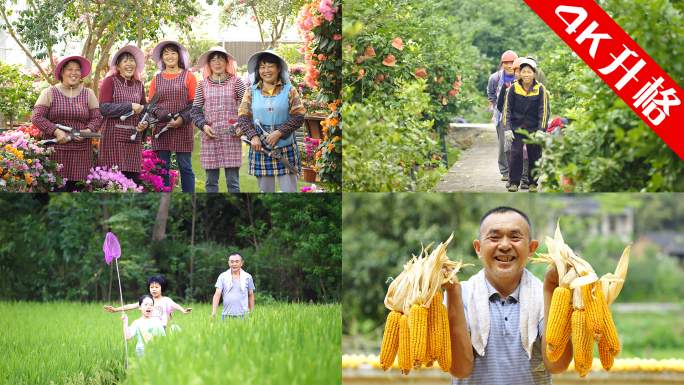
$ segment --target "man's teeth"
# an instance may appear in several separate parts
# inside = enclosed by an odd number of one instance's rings
[[[516,257],[506,257],[499,256],[495,257],[496,260],[504,262],[508,262],[514,259]]]

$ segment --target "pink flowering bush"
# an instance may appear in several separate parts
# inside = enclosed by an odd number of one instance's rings
[[[163,183],[162,175],[166,175],[167,172],[163,166],[166,162],[159,158],[157,153],[148,149],[143,151],[143,159],[142,168],[143,170],[139,177],[141,186],[145,192],[171,192],[171,187],[165,187]],[[169,175],[170,179],[170,185],[174,187],[179,179],[178,172],[172,170]]]
[[[315,155],[318,150],[320,143],[320,139],[313,139],[307,136],[299,147],[300,147],[299,151],[301,159],[302,166],[307,167],[314,167],[316,163]]]
[[[53,147],[45,148],[39,144],[36,137],[27,132],[27,128],[22,126],[20,130],[4,132],[0,139],[0,192],[50,192],[56,187],[63,187],[67,181],[56,173],[61,170],[62,165],[49,160],[49,155],[55,151]]]
[[[138,186],[131,180],[127,178],[115,166],[111,168],[105,167],[99,167],[91,168],[86,180],[76,183],[79,185],[83,186],[83,192],[142,192],[143,190],[142,186]]]

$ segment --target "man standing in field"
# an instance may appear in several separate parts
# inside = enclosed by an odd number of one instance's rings
[[[555,267],[547,272],[543,283],[524,268],[528,258],[533,255],[539,243],[531,238],[531,225],[527,216],[518,210],[510,207],[498,207],[486,213],[481,219],[477,240],[473,244],[478,257],[483,261],[484,269],[464,283],[448,283],[444,285],[451,337],[452,365],[450,369],[453,384],[551,384],[551,375],[565,371],[573,358],[572,341],[568,342],[561,356],[555,362],[551,362],[546,355],[546,326],[554,288],[558,287],[558,274]]]
[[[224,272],[220,274],[216,283],[216,292],[213,298],[213,310],[211,315],[212,319],[216,313],[220,298],[223,297],[223,304],[222,321],[227,317],[234,318],[244,318],[245,313],[251,313],[254,308],[254,296],[253,291],[255,286],[251,275],[241,269],[244,262],[240,253],[234,253],[229,256],[230,270]]]

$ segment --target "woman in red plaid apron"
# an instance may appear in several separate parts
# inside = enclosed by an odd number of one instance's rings
[[[43,132],[44,139],[57,139],[57,144],[46,144],[46,146],[54,146],[55,151],[49,158],[63,166],[57,174],[67,179],[65,186],[53,189],[56,191],[79,191],[83,188],[75,184],[80,181],[85,181],[90,170],[93,166],[93,144],[90,138],[67,139],[67,132],[57,128],[56,124],[70,127],[77,132],[98,132],[102,122],[97,99],[93,91],[82,86],[81,81],[91,71],[91,65],[88,60],[80,56],[70,56],[59,62],[54,71],[55,78],[59,79],[60,83],[44,90],[38,99],[32,113],[32,123]]]
[[[149,119],[144,122],[140,122],[142,107],[147,104],[144,87],[141,81],[140,72],[144,65],[144,54],[139,48],[130,45],[122,48],[115,53],[110,64],[110,70],[103,82],[100,91],[100,110],[104,120],[101,131],[103,138],[99,141],[98,166],[117,167],[128,178],[139,184],[142,161],[142,145],[140,132],[147,128]],[[122,115],[125,119],[121,120]]]
[[[238,121],[242,131],[252,141],[249,156],[249,174],[256,176],[260,192],[275,192],[276,177],[281,191],[286,192],[296,192],[298,176],[285,167],[279,160],[259,152],[264,143],[270,147],[277,146],[283,158],[301,172],[301,168],[295,135],[295,131],[302,126],[306,112],[295,86],[291,86],[286,62],[272,51],[264,51],[252,55],[248,62],[248,70],[251,85],[247,88],[238,112]],[[254,123],[258,119],[269,133],[265,133]],[[262,142],[260,135],[268,135]]]
[[[169,187],[169,175],[171,151],[176,153],[180,173],[182,192],[195,192],[195,178],[192,168],[191,157],[194,145],[193,128],[189,109],[177,118],[172,120],[171,114],[179,113],[187,107],[191,107],[194,99],[197,81],[194,75],[188,71],[189,65],[189,55],[187,49],[179,43],[174,41],[163,41],[154,48],[152,56],[161,71],[153,79],[150,86],[150,99],[157,92],[161,93],[156,103],[159,108],[155,113],[160,122],[154,125],[152,140],[152,149],[158,153],[160,158],[166,162],[164,166],[167,173],[163,177],[165,186]],[[167,125],[167,130],[162,132]]]
[[[221,47],[214,47],[200,56],[197,67],[202,69],[204,78],[197,86],[193,108],[191,112],[194,124],[202,129],[200,158],[202,167],[207,173],[206,192],[213,193],[219,192],[218,182],[221,168],[224,168],[228,193],[240,193],[239,170],[242,164],[242,144],[237,131],[229,131],[237,121],[238,115],[238,108],[246,88],[242,80],[236,77],[236,60]]]

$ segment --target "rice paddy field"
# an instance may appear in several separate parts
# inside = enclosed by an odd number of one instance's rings
[[[205,384],[228,383],[276,385],[281,384],[341,384],[341,305],[257,304],[251,316],[242,320],[221,320],[219,309],[215,318],[210,318],[211,304],[181,304],[194,309],[190,314],[172,313],[173,323],[181,328],[181,332],[167,333],[167,338],[156,338],[146,346],[144,359],[135,356],[135,338],[128,341],[128,371],[126,365],[121,315],[105,312],[100,304],[0,302],[0,384],[81,384],[88,385],[111,384]],[[126,311],[130,322],[140,317],[139,310]]]

